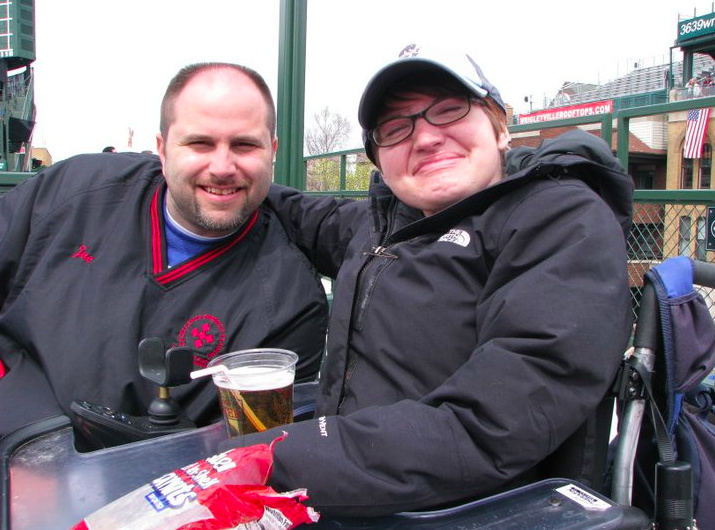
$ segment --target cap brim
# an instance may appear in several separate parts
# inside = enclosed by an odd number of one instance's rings
[[[442,72],[450,75],[478,97],[484,97],[488,94],[486,90],[477,91],[475,86],[468,84],[462,76],[441,63],[417,56],[412,58],[403,58],[386,66],[376,73],[367,84],[360,101],[358,112],[358,120],[363,129],[369,129],[373,127],[377,111],[384,97],[385,92],[397,81],[409,75],[419,74],[425,72]]]

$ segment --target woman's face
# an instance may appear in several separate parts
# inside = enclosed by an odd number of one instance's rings
[[[416,119],[412,136],[393,146],[375,148],[384,180],[399,199],[410,206],[419,209],[427,216],[434,214],[500,180],[502,173],[502,152],[508,146],[509,136],[505,128],[497,134],[482,104],[474,103],[466,117],[447,125],[433,126],[423,118]],[[407,116],[420,112],[432,104],[438,97],[415,92],[402,95],[376,118],[378,123],[397,116]]]

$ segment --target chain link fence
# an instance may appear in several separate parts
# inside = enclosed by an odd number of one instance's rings
[[[711,261],[713,252],[707,250],[708,230],[709,232],[708,213],[709,200],[695,197],[689,201],[668,202],[668,191],[662,191],[663,200],[635,201],[633,224],[628,242],[628,270],[634,315],[639,306],[645,272],[669,257],[684,256],[703,261]],[[715,317],[715,294],[712,289],[699,288],[711,312]]]

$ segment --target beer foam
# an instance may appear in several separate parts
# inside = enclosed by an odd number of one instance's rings
[[[292,384],[294,380],[294,369],[279,371],[273,366],[245,366],[234,368],[229,370],[227,379],[226,374],[214,374],[214,380],[215,384],[223,388],[231,388],[239,390],[251,390],[253,391],[283,388]]]

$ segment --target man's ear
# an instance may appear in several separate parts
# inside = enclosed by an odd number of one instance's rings
[[[156,133],[156,142],[157,152],[163,167],[165,158],[165,145],[163,137],[161,133]]]

